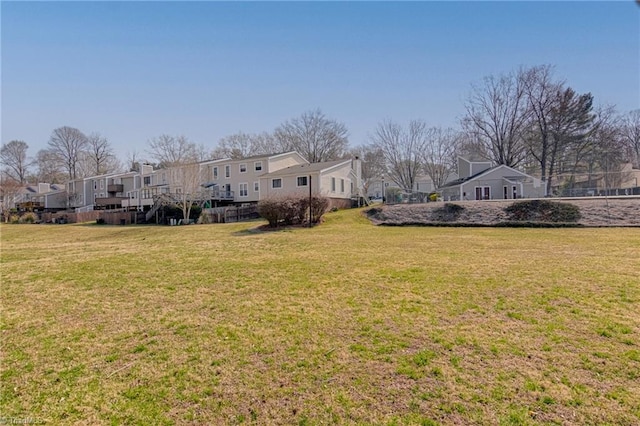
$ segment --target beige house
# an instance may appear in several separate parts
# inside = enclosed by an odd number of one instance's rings
[[[282,153],[261,155],[240,159],[219,159],[184,165],[172,168],[155,170],[152,166],[141,164],[138,171],[89,177],[70,181],[67,185],[70,204],[77,212],[98,209],[119,209],[143,211],[152,214],[164,203],[179,199],[185,194],[201,201],[207,207],[215,207],[256,203],[260,200],[271,195],[307,194],[310,186],[314,194],[321,194],[333,200],[333,205],[348,206],[352,197],[360,192],[360,160],[343,160],[324,163],[311,164],[296,151]]]
[[[270,173],[293,166],[308,164],[307,160],[295,151],[276,154],[254,156],[235,160],[227,159],[214,161],[206,165],[207,170],[205,186],[212,189],[212,205],[221,202],[244,203],[254,203],[258,201],[263,190],[261,178]]]
[[[360,178],[360,159],[349,159],[319,163],[308,163],[292,166],[266,174],[260,178],[260,199],[282,196],[302,196],[311,194],[324,196],[330,199],[330,205],[337,207],[350,207],[352,198],[362,196]]]

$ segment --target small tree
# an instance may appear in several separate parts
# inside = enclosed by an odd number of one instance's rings
[[[183,212],[183,218],[187,220],[190,218],[191,210],[194,205],[201,207],[207,198],[207,192],[201,183],[205,181],[203,171],[198,163],[193,163],[173,168],[171,171],[175,178],[174,184],[176,189],[174,196],[176,204]]]

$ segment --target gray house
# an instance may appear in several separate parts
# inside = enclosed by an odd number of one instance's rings
[[[486,200],[532,198],[537,198],[546,196],[545,184],[539,179],[505,165],[492,166],[490,162],[482,161],[472,161],[458,157],[458,171],[459,179],[448,183],[439,189],[443,199],[447,201],[466,200]]]

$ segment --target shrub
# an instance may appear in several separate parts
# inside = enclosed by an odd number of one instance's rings
[[[212,219],[210,215],[206,212],[202,211],[197,221],[198,224],[208,224],[212,223]]]
[[[39,219],[36,213],[32,212],[27,212],[20,217],[19,222],[22,223],[36,223]]]
[[[373,216],[374,216],[382,212],[382,209],[377,207],[373,207],[365,211],[366,215],[370,217]]]
[[[435,192],[433,192],[428,195],[428,197],[429,201],[434,202],[438,200],[439,196],[439,194]]]
[[[327,210],[330,201],[326,198],[321,196],[313,196],[311,199],[311,207],[310,205],[311,211],[312,223],[319,223],[322,217]]]
[[[509,219],[513,221],[533,221],[557,223],[567,223],[576,222],[582,217],[578,207],[572,204],[556,202],[547,200],[530,200],[524,201],[516,202],[505,208],[505,212],[509,215]]]
[[[104,218],[97,218],[96,220],[96,224],[100,224],[101,225],[105,224],[105,222]]]
[[[441,207],[439,207],[433,210],[434,220],[438,221],[447,222],[454,221],[458,219],[460,215],[465,209],[463,206],[456,204],[450,203],[446,203]]]
[[[326,211],[329,203],[325,197],[313,196],[310,204],[309,197],[303,196],[298,197],[272,197],[262,200],[258,204],[258,214],[269,222],[269,227],[277,227],[281,223],[285,225],[295,225],[304,223],[308,220],[309,204],[311,209],[311,219],[312,223],[318,223],[323,215]]]
[[[10,223],[15,224],[21,223],[20,222],[20,217],[17,215],[11,215],[9,219]]]
[[[277,227],[280,221],[282,216],[282,212],[278,198],[272,197],[274,198],[269,198],[259,201],[257,208],[259,215],[268,221],[270,227]]]

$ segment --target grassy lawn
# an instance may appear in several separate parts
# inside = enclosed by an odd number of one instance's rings
[[[1,225],[1,414],[5,417],[42,419],[50,424],[425,424],[638,424],[640,420],[640,229],[375,228],[355,210],[331,213],[319,228],[256,233],[256,223],[175,227],[71,225]]]

